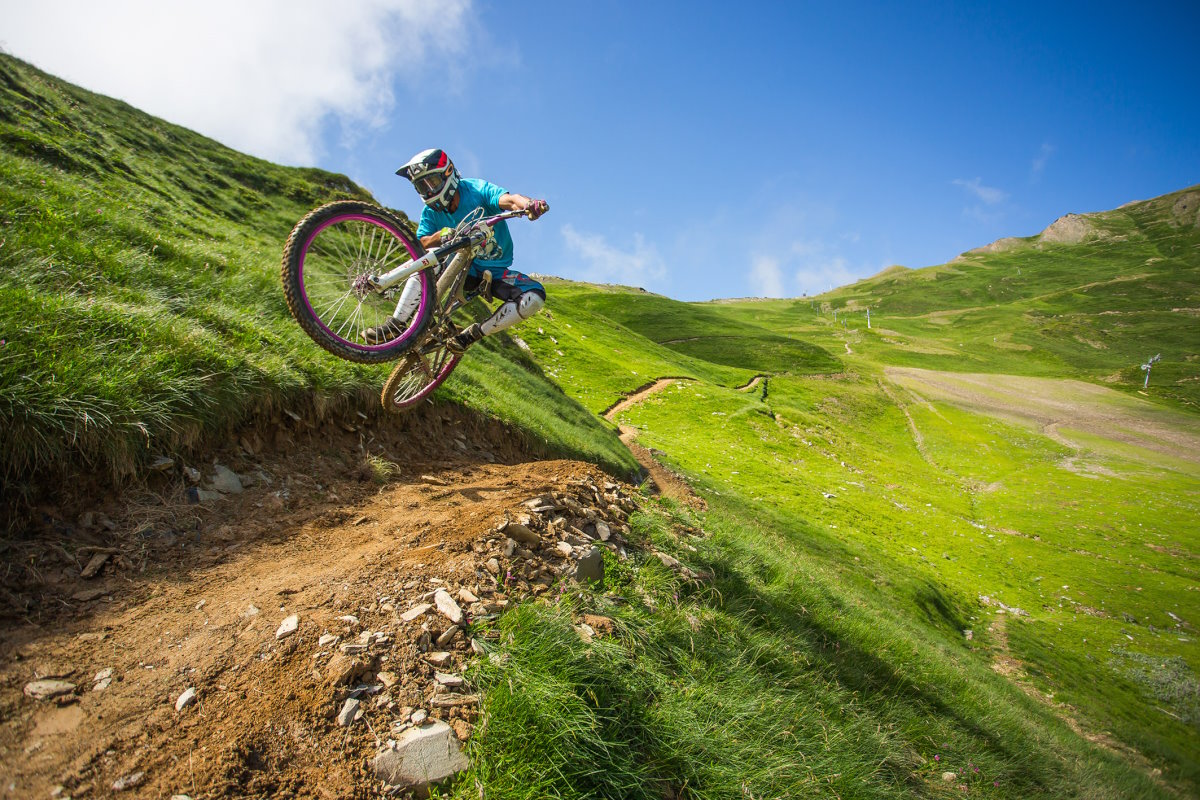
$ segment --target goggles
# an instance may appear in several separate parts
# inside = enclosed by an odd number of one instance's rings
[[[412,179],[412,184],[416,190],[423,199],[429,199],[437,196],[445,185],[447,178],[445,172],[440,170],[435,172],[428,172]]]

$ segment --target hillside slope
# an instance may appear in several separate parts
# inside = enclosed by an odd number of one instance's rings
[[[968,252],[948,264],[917,270],[890,271],[820,296],[815,302],[828,318],[837,309],[843,321],[861,333],[862,346],[886,363],[968,372],[983,371],[1035,375],[1071,375],[1130,391],[1141,389],[1144,375],[1139,366],[1158,352],[1163,359],[1153,367],[1153,395],[1193,409],[1200,409],[1200,213],[1200,188],[1195,186],[1150,200],[1130,203],[1112,211],[1063,217],[1034,238],[1006,239]],[[792,321],[792,330],[804,331],[813,303],[807,301],[775,307],[779,319]],[[872,328],[867,331],[864,311],[870,307]]]
[[[283,243],[295,222],[314,205],[337,198],[371,198],[345,177],[311,169],[285,168],[240,154],[195,133],[58,80],[10,57],[0,55],[0,319],[5,344],[0,353],[0,471],[8,498],[81,469],[124,481],[156,456],[182,453],[244,425],[281,419],[283,410],[319,417],[352,409],[374,414],[387,367],[364,367],[337,360],[313,345],[289,316],[279,287],[278,266]],[[612,432],[558,392],[508,342],[489,342],[463,370],[455,397],[485,414],[509,419],[549,452],[581,454],[622,473],[635,466]]]

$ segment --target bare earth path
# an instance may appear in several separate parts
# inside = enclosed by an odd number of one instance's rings
[[[497,612],[519,593],[544,591],[557,567],[553,554],[536,569],[513,564],[510,583],[484,563],[503,546],[497,524],[530,516],[526,501],[553,493],[575,493],[583,506],[600,503],[601,492],[615,498],[619,485],[588,463],[526,459],[501,430],[450,416],[407,425],[297,425],[274,455],[227,451],[217,457],[241,475],[259,475],[254,487],[197,505],[188,503],[182,479],[102,505],[113,526],[100,550],[112,551],[94,579],[83,580],[76,565],[58,566],[53,549],[36,559],[37,577],[18,582],[10,570],[4,589],[10,599],[27,602],[0,619],[0,798],[107,797],[125,780],[120,797],[376,797],[381,783],[368,770],[380,742],[394,735],[389,726],[423,706],[452,725],[459,738],[469,737],[477,703],[468,694],[435,694],[432,651],[446,651],[440,672],[460,673],[472,644],[435,610],[408,620],[400,615],[445,588],[469,616]],[[58,679],[77,687],[61,701],[32,699],[22,690],[36,679]],[[358,684],[363,720],[343,728],[334,718]],[[376,481],[364,457],[390,460],[390,477]],[[198,700],[178,711],[175,702],[190,687]],[[292,614],[299,618],[294,634],[276,633]],[[64,539],[56,546],[69,558],[80,542]],[[444,442],[445,449],[418,450],[412,442]],[[69,529],[78,509],[55,524]]]
[[[765,375],[755,375],[749,382],[742,386],[736,387],[736,391],[746,392],[750,391],[760,384],[760,382],[769,377]]]
[[[626,445],[637,460],[648,472],[655,488],[665,496],[698,507],[703,507],[704,501],[693,493],[688,484],[656,460],[651,452],[636,441],[637,431],[634,427],[618,424],[621,441]],[[640,388],[606,410],[603,415],[607,419],[614,422],[621,412],[643,401],[648,397],[665,389],[681,381],[689,381],[693,379],[665,377],[657,380]],[[747,387],[755,385],[757,377]]]
[[[941,400],[975,411],[1031,425],[1060,442],[1078,448],[1078,443],[1068,441],[1071,430],[1112,440],[1173,458],[1182,459],[1194,465],[1200,464],[1200,427],[1194,418],[1110,389],[1081,381],[992,374],[953,373],[911,368],[888,367],[884,372],[891,381],[931,399]]]

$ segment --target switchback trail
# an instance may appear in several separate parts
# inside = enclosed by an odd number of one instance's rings
[[[749,382],[742,386],[736,387],[736,390],[742,392],[748,392],[757,386],[762,381],[769,377],[765,375],[755,375]]]
[[[692,506],[700,508],[704,507],[704,501],[694,493],[684,480],[672,472],[655,459],[651,451],[636,441],[637,431],[634,427],[617,423],[620,433],[620,438],[641,465],[646,469],[655,488],[664,495]],[[643,401],[650,396],[682,381],[691,381],[695,379],[680,377],[664,377],[644,385],[611,406],[603,414],[604,418],[613,422],[617,422],[616,417],[623,411]]]

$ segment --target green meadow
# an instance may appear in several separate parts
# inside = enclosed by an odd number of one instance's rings
[[[650,497],[631,523],[640,549],[607,560],[605,589],[566,588],[551,601],[524,604],[500,619],[496,651],[474,667],[487,721],[470,741],[471,771],[446,791],[459,798],[718,798],[843,797],[1150,798],[1200,795],[1200,651],[1196,644],[1200,542],[1200,324],[1200,227],[1180,209],[1189,190],[1087,218],[1090,233],[1075,243],[1034,237],[926,270],[896,269],[816,298],[688,304],[633,289],[548,280],[549,302],[540,317],[474,348],[435,398],[502,420],[544,453],[586,459],[628,478],[637,466],[602,413],[626,395],[664,376],[674,384],[620,414],[645,446],[690,481],[707,506],[701,511]],[[373,408],[388,368],[354,366],[321,352],[289,317],[278,282],[280,249],[292,225],[311,207],[335,198],[369,196],[341,175],[270,165],[0,55],[0,467],[8,505],[82,470],[127,482],[155,456],[196,448],[244,424],[284,412],[328,416]],[[612,617],[616,634],[586,642],[573,625],[582,611]],[[664,567],[651,549],[672,555],[701,576],[691,581]],[[1144,393],[1140,363],[1161,352]]]
[[[1004,252],[1004,269],[1021,272],[1024,295],[981,299],[967,288],[996,280],[966,263],[925,271],[892,271],[907,294],[869,284],[801,300],[683,304],[632,289],[562,286],[553,324],[525,337],[541,362],[563,364],[552,376],[596,413],[643,381],[646,366],[627,363],[628,343],[588,334],[586,368],[572,372],[582,316],[599,313],[678,355],[656,374],[678,380],[618,417],[709,501],[706,525],[735,525],[738,534],[706,541],[727,556],[737,590],[718,588],[721,606],[744,599],[753,607],[772,584],[809,584],[836,595],[859,623],[872,613],[906,628],[902,632],[876,622],[839,632],[838,643],[874,655],[919,651],[934,686],[958,687],[936,701],[975,721],[972,764],[991,757],[992,770],[1010,779],[1030,768],[1006,759],[1066,726],[1081,752],[1049,751],[1061,783],[972,785],[1000,796],[1166,796],[1199,790],[1200,654],[1195,642],[1200,544],[1200,422],[1193,412],[1200,340],[1185,306],[1197,297],[1195,248],[1172,255],[1171,270],[1130,276],[1121,270],[1151,252],[1172,252],[1170,243],[1139,241],[1134,255],[1120,250],[1124,242],[1071,249],[1061,244],[1047,258],[1032,249],[1028,261]],[[886,718],[875,725],[893,732],[894,758],[922,764],[920,732],[931,720]],[[751,796],[794,796],[814,789],[765,779]],[[687,540],[670,551],[696,568],[704,568],[704,546]],[[1148,346],[1165,353],[1144,393],[1139,366]],[[1117,773],[1071,774],[1065,765],[1077,758],[1088,764],[1122,763]],[[897,687],[911,680],[903,665],[889,660],[880,684]],[[742,367],[738,375],[705,375],[692,358]],[[1012,707],[963,706],[996,690]],[[805,345],[783,359],[774,342],[784,333]],[[893,788],[881,771],[863,796],[884,796]],[[811,595],[786,608],[804,618],[816,601]],[[756,373],[770,376],[752,392],[735,390]],[[1009,710],[1037,732],[1009,730]],[[1142,208],[1121,211],[1154,232]],[[909,782],[895,791],[938,794],[932,785],[918,790]],[[884,693],[869,708],[878,712],[897,696]],[[1001,269],[986,253],[968,259]],[[916,630],[939,641],[939,649],[917,639]],[[742,594],[767,562],[756,590]],[[1177,197],[1149,203],[1170,210]]]

